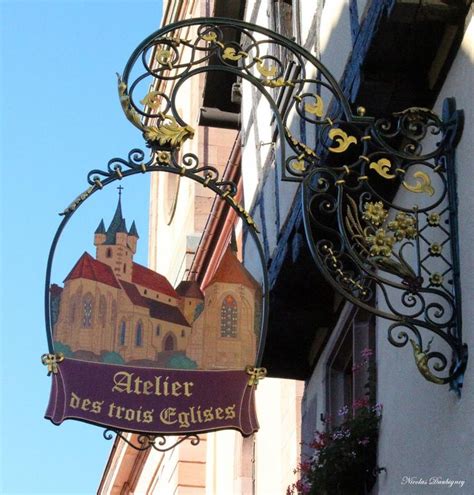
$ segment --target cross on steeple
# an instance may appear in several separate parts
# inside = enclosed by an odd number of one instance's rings
[[[117,187],[117,188],[119,192],[119,199],[121,199],[122,190],[124,189],[121,185]]]

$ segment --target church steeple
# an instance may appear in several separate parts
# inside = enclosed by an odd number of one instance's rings
[[[117,278],[127,281],[131,281],[133,265],[133,255],[135,254],[138,237],[137,229],[134,221],[129,231],[127,230],[126,221],[122,214],[121,195],[123,187],[119,186],[119,196],[115,212],[109,226],[106,231],[103,219],[100,223],[95,233],[96,257],[98,260],[107,264],[112,268]]]

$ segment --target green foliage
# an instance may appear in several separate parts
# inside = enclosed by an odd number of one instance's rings
[[[167,367],[177,369],[197,369],[197,363],[189,358],[183,354],[178,354],[173,356],[169,359],[167,363]]]
[[[69,358],[73,357],[73,352],[70,347],[69,345],[63,344],[63,343],[59,341],[55,341],[54,344],[54,351],[57,353],[62,353],[65,357]]]
[[[125,364],[125,360],[123,358],[119,353],[115,352],[107,352],[102,355],[102,362],[110,364]]]

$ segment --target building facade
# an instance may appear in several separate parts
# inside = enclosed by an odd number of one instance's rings
[[[327,432],[366,399],[383,406],[375,463],[380,470],[366,491],[376,494],[431,493],[453,487],[460,493],[473,493],[473,453],[471,438],[474,428],[470,412],[474,405],[472,366],[467,366],[461,396],[426,380],[418,372],[410,345],[398,350],[386,340],[390,324],[342,299],[319,275],[306,244],[301,207],[301,188],[298,183],[282,182],[278,150],[282,144],[276,135],[273,110],[266,99],[244,79],[222,80],[213,74],[197,77],[179,102],[187,119],[199,132],[187,145],[239,185],[238,198],[259,226],[270,279],[270,312],[269,331],[263,362],[270,376],[260,383],[256,398],[261,429],[254,438],[243,439],[231,432],[209,434],[196,451],[184,444],[166,453],[135,453],[117,439],[99,493],[135,493],[278,494],[295,482],[294,468],[315,453],[315,432]],[[469,271],[473,263],[470,247],[474,233],[470,224],[472,171],[468,161],[472,153],[474,33],[471,1],[341,0],[306,2],[295,0],[254,0],[228,3],[216,2],[167,2],[163,25],[184,18],[214,15],[232,17],[266,27],[295,40],[324,64],[341,86],[355,114],[363,106],[369,116],[387,116],[411,106],[429,108],[441,114],[444,98],[454,96],[465,117],[464,133],[457,147],[458,205],[464,343],[472,347],[474,336],[469,300],[474,291]],[[158,192],[169,191],[167,179],[153,178],[150,211],[150,264],[173,281],[184,278],[206,288],[224,257],[233,232],[245,265],[252,274],[252,253],[234,213],[207,195],[204,201],[198,186],[189,184],[184,192],[173,185],[171,222]],[[294,126],[309,146],[317,146],[311,126],[300,126],[295,113]],[[269,54],[282,62],[291,76],[292,66],[283,49]],[[284,88],[270,88],[281,112],[285,104]],[[167,242],[169,259],[160,255],[161,231],[167,232]],[[193,228],[195,235],[179,235],[185,223]],[[409,203],[398,190],[398,202]],[[371,382],[370,398],[365,386]]]

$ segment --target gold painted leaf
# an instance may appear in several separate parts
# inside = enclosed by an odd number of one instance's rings
[[[170,116],[165,116],[169,123],[163,123],[159,126],[155,126],[147,127],[145,131],[145,136],[148,141],[157,141],[161,145],[169,144],[172,146],[181,146],[185,140],[194,137],[194,130],[191,126],[187,125],[183,127],[179,125],[174,117]]]
[[[274,77],[277,73],[277,67],[275,66],[271,66],[269,67],[265,66],[262,60],[258,60],[256,66],[258,71],[266,78],[270,78]]]
[[[169,67],[170,69],[172,68],[172,64],[171,59],[172,57],[172,53],[170,49],[161,48],[156,51],[155,58],[155,60],[161,65],[165,65]]]
[[[396,175],[388,173],[390,172],[392,166],[391,161],[385,158],[382,158],[375,162],[370,163],[369,168],[374,170],[381,176],[386,179],[393,179],[397,176]]]
[[[336,153],[341,153],[347,150],[351,144],[357,144],[357,140],[355,136],[350,136],[343,130],[339,128],[332,128],[328,134],[329,138],[336,141],[337,147],[329,147],[329,150]]]
[[[314,104],[308,104],[310,103],[305,104],[304,108],[307,112],[312,114],[318,117],[322,117],[323,116],[324,108],[324,103],[322,99],[319,95],[312,95],[316,98],[314,99],[316,100]]]
[[[427,193],[430,197],[434,195],[435,191],[431,184],[431,180],[428,174],[421,171],[417,171],[412,175],[417,179],[418,179],[414,185],[409,184],[405,181],[401,184],[409,191],[415,193]]]
[[[141,101],[140,99],[140,103],[154,110],[158,109],[160,105],[160,99],[159,101],[160,92],[158,91],[150,91]]]
[[[210,32],[202,36],[202,38],[206,41],[212,42],[217,40],[217,33],[213,31],[210,31]]]
[[[229,60],[236,61],[240,60],[243,57],[248,55],[244,51],[236,52],[236,49],[232,47],[226,47],[223,52],[223,56],[222,54],[223,59]]]

